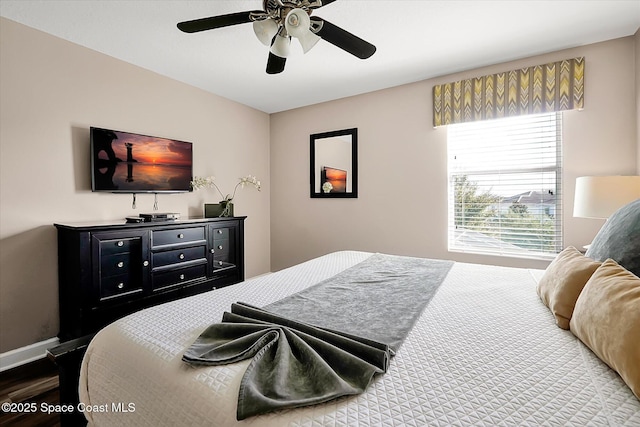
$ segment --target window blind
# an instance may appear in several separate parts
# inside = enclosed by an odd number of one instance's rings
[[[449,249],[455,251],[491,253],[502,255],[538,256],[557,253],[562,249],[561,138],[561,113],[547,113],[494,120],[448,125],[449,179]]]

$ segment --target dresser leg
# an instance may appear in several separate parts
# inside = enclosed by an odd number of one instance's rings
[[[88,335],[84,337],[62,343],[57,346],[47,350],[47,357],[51,360],[58,366],[59,377],[60,405],[71,405],[75,408],[73,412],[64,412],[60,414],[61,426],[66,427],[85,426],[87,423],[83,413],[77,410],[79,401],[78,386],[79,386],[80,366],[88,345],[94,335]]]

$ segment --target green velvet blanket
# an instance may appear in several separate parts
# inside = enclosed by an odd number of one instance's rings
[[[183,361],[196,365],[217,365],[252,359],[240,384],[237,413],[238,420],[278,409],[291,408],[321,403],[338,397],[362,393],[376,374],[384,373],[388,369],[390,357],[397,351],[414,324],[448,273],[454,262],[375,254],[366,260],[322,282],[260,309],[243,303],[233,304],[230,312],[224,313],[222,322],[208,327],[187,350],[183,356]]]

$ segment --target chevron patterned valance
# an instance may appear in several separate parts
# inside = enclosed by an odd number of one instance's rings
[[[434,86],[433,91],[433,122],[435,126],[523,115],[584,108],[584,78],[585,62],[583,57],[579,57],[547,64]]]

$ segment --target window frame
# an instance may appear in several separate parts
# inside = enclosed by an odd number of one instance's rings
[[[543,137],[537,142],[535,133],[543,131],[545,117],[550,116],[547,120],[553,121],[555,140],[555,145],[547,152],[539,148],[535,149],[547,154],[551,152],[555,153],[554,163],[546,165],[534,165],[534,160],[527,166],[513,167],[509,169],[488,167],[460,168],[454,167],[456,154],[462,149],[453,147],[452,136],[459,129],[467,129],[474,123],[465,123],[448,126],[447,141],[448,163],[447,167],[448,187],[447,237],[448,252],[453,252],[533,259],[551,259],[562,250],[564,234],[562,217],[563,207],[562,176],[563,172],[562,150],[562,112],[556,112],[525,116],[535,122],[537,117],[541,118],[537,132],[533,126],[528,134],[541,146],[545,144]],[[552,249],[545,250],[542,243],[539,251],[523,248],[515,249],[513,244],[498,237],[489,235],[471,228],[464,229],[463,233],[470,231],[481,233],[486,240],[477,245],[461,244],[458,240],[462,237],[456,224],[456,177],[467,176],[498,176],[502,179],[507,175],[523,177],[527,174],[547,174],[553,177],[554,186],[553,195],[554,215],[548,215],[543,206],[537,217],[541,222],[541,228],[537,229],[538,233],[526,233],[535,238],[544,238],[544,224],[548,219],[553,222],[551,240],[545,245],[551,245]],[[519,229],[515,227],[507,228],[508,226],[500,223],[505,217],[504,205],[497,203],[498,207],[497,213],[498,223],[487,223],[488,230],[495,230],[499,236],[506,235],[506,231]],[[484,125],[491,129],[505,127],[504,123],[513,118],[491,120],[489,124],[484,120]],[[486,205],[483,211],[488,208],[495,209],[496,203]],[[497,244],[492,248],[489,240],[493,240]],[[479,140],[486,140],[486,136],[478,136]],[[529,214],[529,220],[537,216],[534,214]],[[545,180],[540,178],[541,189]],[[527,238],[521,238],[524,244]],[[484,151],[489,152],[496,147]],[[523,217],[528,210],[522,213]],[[490,126],[495,123],[495,128]],[[508,197],[502,196],[502,200]]]

